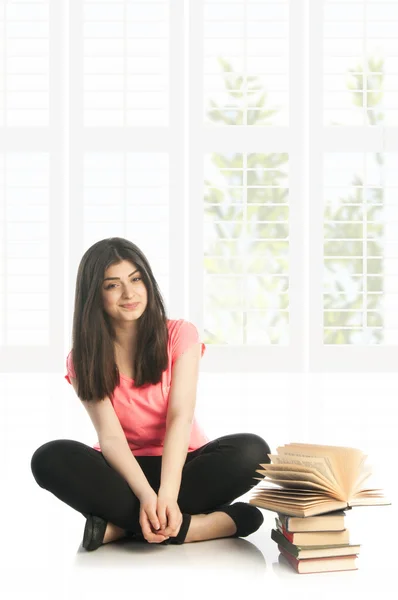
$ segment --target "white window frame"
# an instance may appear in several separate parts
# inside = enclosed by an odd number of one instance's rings
[[[320,200],[323,196],[323,158],[325,152],[339,151],[350,152],[398,152],[398,127],[378,126],[323,126],[323,19],[325,0],[309,0],[309,163],[310,167],[309,186],[309,317],[309,372],[397,372],[397,345],[373,345],[366,346],[344,345],[324,345],[323,337],[323,204]]]
[[[62,343],[65,334],[63,316],[65,307],[63,294],[64,286],[64,213],[67,177],[66,166],[66,136],[65,121],[67,112],[65,103],[66,91],[65,73],[63,68],[65,56],[66,40],[65,19],[68,15],[65,2],[58,3],[56,7],[49,0],[49,127],[13,127],[1,126],[0,147],[4,167],[6,153],[31,152],[44,152],[48,154],[49,164],[49,215],[48,248],[49,279],[48,324],[49,342],[46,346],[7,345],[7,340],[0,350],[1,371],[5,373],[48,372],[59,372],[60,364],[64,364],[65,360]],[[7,269],[5,260],[7,256],[7,240],[6,231],[7,217],[5,204],[3,210],[2,241],[2,255],[3,301],[2,316],[7,319]],[[5,39],[3,47],[3,62],[4,68],[7,50]],[[6,108],[7,80],[4,76],[4,91]],[[1,8],[5,18],[5,4]],[[6,198],[4,188],[4,203]]]
[[[69,304],[69,314],[72,318],[74,289],[77,268],[85,249],[83,245],[83,196],[84,156],[86,152],[104,151],[115,152],[165,152],[169,159],[169,211],[170,233],[168,248],[164,248],[164,254],[169,257],[170,278],[168,311],[170,318],[187,318],[184,299],[184,253],[186,229],[184,225],[186,209],[184,202],[185,172],[184,164],[185,158],[184,135],[185,106],[184,93],[184,0],[173,0],[173,6],[169,13],[169,113],[170,123],[169,127],[84,127],[83,120],[84,109],[83,104],[83,1],[69,3],[70,13],[69,41],[70,53],[70,193],[69,197],[70,215],[70,224],[69,243],[71,264],[69,274],[70,289]],[[121,237],[128,237],[120,230],[113,235]]]
[[[233,147],[242,152],[287,152],[289,156],[289,240],[290,346],[220,346],[209,344],[201,364],[202,372],[326,372],[345,371],[396,372],[396,345],[352,346],[323,345],[323,241],[322,170],[323,152],[335,151],[398,152],[398,127],[324,127],[322,118],[323,52],[323,0],[289,0],[289,125],[285,127],[212,127],[203,125],[203,16],[204,0],[174,0],[170,5],[170,68],[169,89],[170,127],[87,128],[83,127],[83,1],[50,3],[50,123],[48,128],[4,128],[0,137],[0,152],[48,151],[50,159],[49,189],[50,193],[49,270],[50,274],[49,311],[50,341],[48,347],[4,347],[0,349],[1,367],[4,372],[41,372],[59,372],[70,345],[76,272],[83,253],[83,153],[94,151],[163,151],[168,154],[170,167],[170,237],[167,251],[170,265],[170,290],[168,311],[171,318],[185,318],[194,322],[203,333],[203,157],[207,152],[228,151]],[[65,309],[63,292],[68,289],[67,317],[63,323],[60,317]],[[64,256],[63,241],[69,242]],[[4,257],[8,247],[3,241]],[[66,237],[65,222],[69,227]]]
[[[231,147],[238,152],[287,152],[289,156],[289,296],[290,300],[289,313],[290,346],[267,345],[225,346],[209,344],[201,364],[202,371],[213,372],[233,372],[306,371],[307,343],[305,333],[306,288],[305,255],[306,224],[305,211],[306,160],[305,156],[306,138],[305,95],[306,91],[305,22],[306,17],[305,0],[290,1],[289,12],[290,45],[289,50],[289,89],[294,91],[294,103],[290,92],[289,113],[289,127],[266,127],[242,126],[220,127],[204,126],[203,121],[203,16],[204,0],[196,0],[189,5],[189,147],[189,228],[190,232],[189,247],[189,313],[192,320],[203,330],[203,158],[206,153],[217,151],[230,151]]]

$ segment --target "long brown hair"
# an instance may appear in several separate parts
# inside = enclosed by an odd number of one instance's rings
[[[148,261],[144,254],[135,244],[124,238],[114,237],[101,240],[92,245],[84,254],[80,262],[77,273],[74,308],[72,340],[72,358],[78,384],[78,397],[83,400],[100,400],[106,397],[112,398],[115,387],[120,384],[119,373],[115,358],[115,333],[109,318],[104,309],[101,290],[106,269],[113,264],[118,264],[123,260],[131,261],[139,268],[147,291],[147,305],[137,323],[134,365],[134,387],[141,387],[161,381],[162,372],[166,369],[168,364],[167,343],[168,339],[167,316],[163,298]]]

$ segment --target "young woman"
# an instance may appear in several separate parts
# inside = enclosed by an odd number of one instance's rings
[[[98,435],[98,441],[92,448],[76,440],[60,439],[46,442],[33,453],[30,467],[37,483],[86,517],[83,545],[88,551],[126,535],[152,543],[183,543],[232,536],[246,536],[257,530],[263,522],[263,515],[257,507],[243,502],[230,503],[256,484],[255,475],[260,463],[269,463],[270,448],[262,438],[253,433],[237,433],[209,440],[194,416],[199,364],[206,347],[199,339],[197,328],[189,320],[168,320],[161,293],[146,257],[138,247],[126,239],[115,237],[98,241],[85,252],[78,268],[73,321],[73,347],[67,358],[67,379],[86,409]]]

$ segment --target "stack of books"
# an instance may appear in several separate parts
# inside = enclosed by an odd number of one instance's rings
[[[301,518],[279,513],[275,520],[276,528],[271,530],[271,538],[277,543],[279,551],[288,561],[298,573],[315,573],[335,571],[358,570],[357,561],[360,545],[350,543],[349,532],[345,525],[345,511],[337,511],[318,516]]]
[[[352,448],[311,444],[292,443],[277,448],[277,455],[269,454],[271,463],[261,464],[262,469],[255,470],[264,477],[253,477],[261,482],[253,488],[249,503],[261,508],[277,512],[276,527],[271,533],[271,537],[278,545],[279,551],[299,573],[308,573],[358,569],[356,562],[360,546],[349,542],[349,533],[344,524],[345,511],[357,506],[388,505],[392,504],[384,496],[382,490],[364,487],[364,483],[371,474],[371,469],[365,465],[366,456],[359,450]],[[269,485],[263,486],[265,477]]]

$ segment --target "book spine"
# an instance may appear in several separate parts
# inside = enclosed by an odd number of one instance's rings
[[[291,533],[287,531],[283,524],[282,525],[282,533],[287,540],[293,544],[294,542],[294,533]]]
[[[278,548],[282,556],[284,556],[286,559],[297,572],[299,572],[299,562],[297,558],[296,558],[292,555],[284,548],[279,544],[278,543]]]
[[[314,528],[314,524],[317,521],[313,521],[318,517],[305,517],[300,520],[304,522],[307,520],[312,524],[310,529],[305,530],[301,528],[298,532],[293,526],[293,532],[290,528],[292,525],[292,516],[283,515],[278,513],[278,519],[280,523],[280,526],[283,526],[288,534],[295,533],[314,532],[316,531],[321,532],[332,532],[343,531],[346,529],[344,517],[345,517],[345,514],[338,516],[343,516],[341,527],[340,529],[332,528],[325,528],[325,526],[321,527]]]
[[[299,553],[299,548],[295,545],[288,541],[282,533],[277,530],[273,529],[271,531],[271,539],[277,543],[283,545],[284,548],[289,549],[287,550],[297,558]]]

